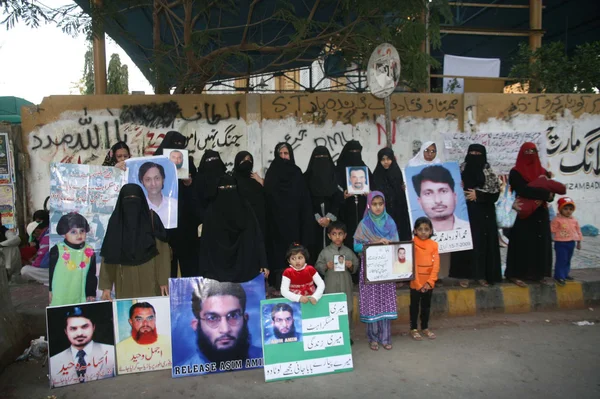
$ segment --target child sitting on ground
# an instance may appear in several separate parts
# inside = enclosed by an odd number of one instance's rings
[[[95,300],[97,284],[96,269],[96,260],[93,248],[86,244],[86,236],[90,229],[88,222],[82,215],[73,212],[62,216],[58,222],[56,230],[58,234],[64,237],[64,241],[58,243],[51,248],[49,256],[49,292],[50,306],[57,306],[80,303]]]
[[[320,299],[324,291],[325,287],[324,281],[313,266],[307,265],[306,261],[309,257],[307,249],[298,243],[293,243],[287,251],[286,258],[290,266],[283,273],[281,285],[281,295],[292,302],[300,302],[304,304],[310,301],[314,305]]]
[[[573,280],[569,275],[571,267],[571,260],[576,246],[579,251],[581,247],[582,233],[578,222],[572,215],[575,210],[575,205],[573,200],[569,197],[563,197],[558,200],[558,207],[559,213],[552,221],[550,226],[553,236],[556,258],[554,278],[559,286],[564,286],[567,280]]]

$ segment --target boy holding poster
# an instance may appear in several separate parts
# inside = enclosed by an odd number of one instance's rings
[[[351,274],[355,274],[358,270],[359,266],[359,260],[354,252],[343,244],[347,234],[345,223],[336,221],[329,224],[327,231],[331,244],[322,250],[315,265],[316,269],[324,276],[325,282],[325,293],[345,293],[347,298],[348,312],[349,320],[352,320],[353,300],[353,286]],[[338,260],[341,258],[345,259],[344,264],[346,270],[338,271],[335,268],[334,259],[336,256]]]

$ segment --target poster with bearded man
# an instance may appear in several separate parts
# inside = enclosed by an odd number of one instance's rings
[[[263,367],[263,355],[261,335],[260,301],[265,299],[265,289],[264,276],[260,274],[251,281],[240,283],[221,282],[201,277],[174,279],[169,280],[171,315],[171,330],[173,357],[172,375],[174,378],[227,371],[233,371]]]
[[[172,367],[171,344],[170,315],[169,301],[168,297],[152,297],[147,298],[116,300],[114,307],[115,333],[116,341],[117,373],[118,375],[140,372],[168,369]]]

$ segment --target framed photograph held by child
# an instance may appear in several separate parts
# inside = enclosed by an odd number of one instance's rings
[[[407,281],[413,280],[415,271],[414,258],[414,249],[412,240],[403,242],[393,242],[387,245],[379,244],[366,245],[364,252],[364,274],[366,284]]]

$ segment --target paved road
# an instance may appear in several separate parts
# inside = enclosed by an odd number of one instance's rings
[[[394,336],[394,350],[373,352],[367,346],[364,336],[356,337],[353,349],[355,372],[265,384],[261,370],[255,370],[172,380],[168,371],[123,376],[113,379],[51,390],[47,386],[46,368],[36,361],[13,364],[0,377],[0,398],[47,398],[53,394],[58,398],[219,398],[259,398],[263,399],[310,398],[359,398],[363,399],[404,398],[432,399],[437,398],[600,398],[600,309],[583,311],[532,313],[520,315],[490,315],[467,318],[437,319],[432,324],[439,337],[434,341],[415,342],[401,332]],[[595,326],[579,327],[571,323],[580,320],[595,321]]]

